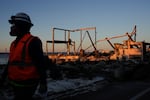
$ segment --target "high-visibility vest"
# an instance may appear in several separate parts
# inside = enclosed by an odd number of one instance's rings
[[[36,67],[32,61],[32,59],[29,55],[28,49],[30,41],[34,38],[31,34],[27,34],[25,35],[21,38],[17,44],[16,45],[14,40],[14,43],[13,41],[10,47],[10,53],[8,65],[8,78],[12,80],[18,81],[32,79],[38,79],[39,77],[38,71],[37,71]]]

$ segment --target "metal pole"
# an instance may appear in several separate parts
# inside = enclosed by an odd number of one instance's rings
[[[109,44],[110,44],[113,49],[115,49],[115,48],[111,42],[110,42],[108,38],[105,38]]]
[[[54,55],[54,27],[52,30],[52,51]]]
[[[92,47],[93,45],[95,52],[97,50],[94,44],[90,35],[88,31],[86,31],[90,40],[92,44]]]
[[[68,44],[67,42],[68,46],[68,49],[67,53],[69,56],[70,52],[70,43],[69,45],[70,37],[70,31],[68,31]]]
[[[97,38],[96,26],[95,28],[95,46],[97,49],[97,41],[96,43],[97,39],[96,36]]]
[[[80,32],[80,40],[81,46],[80,46],[82,50],[82,29]]]
[[[46,43],[46,53],[48,56],[48,49],[47,40]]]

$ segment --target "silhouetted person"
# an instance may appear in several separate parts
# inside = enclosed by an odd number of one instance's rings
[[[13,88],[15,97],[14,96],[14,100],[30,100],[34,99],[32,97],[36,90],[38,85],[39,85],[39,91],[40,93],[44,93],[47,91],[46,70],[44,62],[44,56],[42,48],[42,43],[40,39],[38,37],[31,35],[30,30],[33,25],[31,21],[29,16],[25,13],[21,13],[18,13],[10,18],[9,22],[11,25],[10,32],[10,36],[16,36],[16,38],[11,44],[10,49],[10,53],[9,58],[8,65],[3,74],[2,75],[3,81],[6,76],[7,75],[9,82]]]

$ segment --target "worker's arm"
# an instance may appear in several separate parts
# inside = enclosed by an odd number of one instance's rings
[[[46,77],[47,77],[46,73],[46,69],[44,61],[44,56],[42,47],[42,43],[40,39],[36,37],[34,38],[33,39],[30,44],[29,47],[29,54],[30,54],[32,58],[34,63],[35,63],[35,65],[37,68],[40,75],[40,83],[41,83],[45,84],[46,82]]]

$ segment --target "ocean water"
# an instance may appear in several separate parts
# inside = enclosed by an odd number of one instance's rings
[[[0,65],[3,64],[7,64],[9,56],[9,53],[0,53]]]

